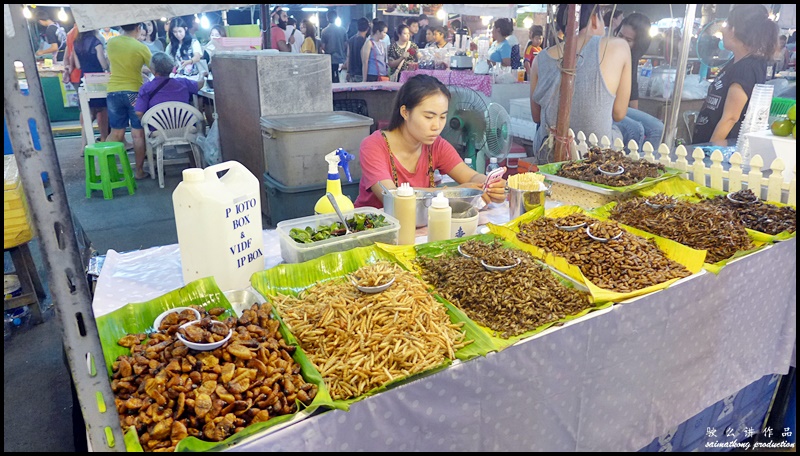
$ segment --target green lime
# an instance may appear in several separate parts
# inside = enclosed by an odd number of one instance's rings
[[[787,115],[788,119],[793,122],[795,122],[796,118],[796,105],[794,105],[788,110]]]
[[[793,123],[788,120],[777,120],[772,123],[771,128],[772,133],[777,136],[781,136],[783,137],[788,136],[792,133]]]

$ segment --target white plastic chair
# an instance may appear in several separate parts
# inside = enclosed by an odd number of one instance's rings
[[[151,177],[155,179],[153,156],[153,151],[155,147],[158,172],[159,187],[164,188],[164,165],[168,164],[189,163],[188,157],[177,159],[164,160],[163,152],[165,146],[190,145],[196,166],[203,168],[201,153],[196,141],[200,134],[200,125],[203,119],[202,113],[195,107],[187,103],[171,101],[158,104],[148,109],[142,117],[142,124],[145,129],[148,165]],[[150,131],[151,126],[155,131]]]

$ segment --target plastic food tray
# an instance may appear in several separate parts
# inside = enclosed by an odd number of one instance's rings
[[[297,263],[307,261],[329,253],[349,250],[353,248],[368,246],[378,242],[389,244],[397,244],[399,234],[400,224],[397,219],[375,208],[369,207],[364,207],[343,213],[345,219],[349,219],[355,214],[366,214],[383,215],[389,225],[383,227],[366,230],[311,243],[298,243],[289,236],[291,229],[295,228],[304,229],[309,226],[315,229],[322,225],[329,225],[340,220],[336,213],[322,214],[283,221],[277,224],[276,229],[280,239],[280,249],[283,260],[288,263]]]

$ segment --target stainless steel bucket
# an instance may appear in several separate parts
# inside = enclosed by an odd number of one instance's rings
[[[456,202],[464,202],[476,207],[482,194],[481,190],[469,188],[463,188],[451,187],[449,188],[443,188],[432,191],[429,189],[414,189],[416,198],[416,226],[419,227],[427,226],[428,208],[431,204],[431,200],[440,190],[449,201],[452,208]],[[388,194],[384,194],[384,211],[390,215],[395,216],[394,211],[394,200],[396,193],[396,189],[391,189]]]
[[[537,207],[544,206],[545,202],[545,197],[547,190],[529,191],[525,191],[512,188],[509,188],[509,218],[512,220]]]

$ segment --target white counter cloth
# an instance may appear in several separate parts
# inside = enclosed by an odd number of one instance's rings
[[[232,450],[273,451],[637,451],[658,436],[767,374],[786,374],[793,359],[796,331],[796,238],[766,248],[726,266],[719,275],[704,273],[682,280],[671,287],[589,315],[561,328],[553,329],[497,353],[463,363],[352,405],[349,412],[327,411],[277,431],[263,434],[234,446]],[[93,305],[96,317],[130,302],[146,301],[183,286],[177,244],[121,254],[110,250],[99,278]],[[276,266],[281,260],[275,230],[264,231],[265,267]],[[507,204],[494,206],[480,218],[482,224],[492,217],[498,223],[508,219]]]

